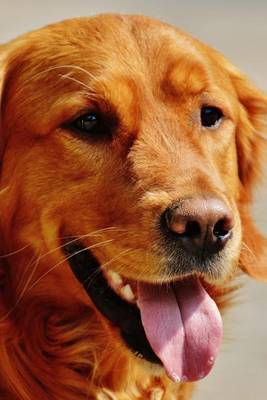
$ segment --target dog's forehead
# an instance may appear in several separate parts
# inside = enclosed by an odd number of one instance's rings
[[[139,16],[103,15],[98,17],[68,20],[44,28],[26,35],[13,42],[13,54],[11,58],[13,65],[10,95],[16,103],[21,105],[17,113],[23,115],[34,106],[34,111],[31,115],[40,121],[40,113],[45,121],[54,117],[56,123],[65,117],[61,115],[63,107],[68,118],[87,106],[89,100],[106,103],[113,106],[117,113],[124,118],[126,126],[134,126],[131,116],[138,115],[138,108],[142,107],[142,100],[160,98],[164,101],[169,97],[181,98],[201,93],[219,77],[226,87],[225,71],[214,62],[207,47],[185,33],[171,26],[150,18]],[[24,100],[22,105],[20,100],[21,96]]]
[[[138,16],[103,15],[91,18],[83,18],[64,21],[44,28],[26,35],[15,43],[15,52],[32,73],[47,70],[51,74],[49,67],[58,66],[75,65],[84,68],[93,75],[109,71],[139,77],[146,74],[161,77],[167,74],[171,75],[171,67],[179,67],[179,62],[185,58],[204,70],[203,66],[210,62],[209,56],[205,51],[205,46],[185,33],[171,26],[150,18]],[[18,51],[21,44],[23,51]]]

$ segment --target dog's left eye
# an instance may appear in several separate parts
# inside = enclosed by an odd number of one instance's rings
[[[218,126],[221,121],[223,117],[223,113],[222,112],[218,107],[212,106],[203,106],[201,110],[201,122],[203,127],[212,128],[214,128]]]

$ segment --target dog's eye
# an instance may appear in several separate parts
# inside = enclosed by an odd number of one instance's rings
[[[70,125],[71,128],[77,131],[79,131],[85,134],[88,133],[92,133],[97,130],[97,126],[98,128],[100,123],[99,117],[95,114],[91,113],[86,114],[82,115],[73,121]]]
[[[222,119],[223,115],[222,111],[219,108],[211,106],[203,106],[201,110],[201,120],[202,126],[209,128],[216,127],[218,126]]]
[[[111,136],[111,130],[108,123],[105,123],[104,119],[100,115],[96,113],[88,113],[80,116],[67,125],[67,127],[77,134],[85,138],[100,139],[107,138]]]

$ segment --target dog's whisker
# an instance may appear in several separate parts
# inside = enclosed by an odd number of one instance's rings
[[[33,277],[35,272],[36,272],[38,265],[39,265],[40,257],[38,257],[35,261],[34,267],[33,268],[30,274],[29,275],[29,276],[24,287],[19,296],[19,302],[23,297],[23,296],[27,289]]]
[[[22,289],[20,292],[20,288],[21,286],[24,287],[24,279],[26,276],[26,282],[27,280],[27,276],[28,272],[30,269],[32,265],[36,265],[34,264],[39,261],[40,257],[41,256],[35,257],[35,254],[34,254],[31,259],[29,263],[26,266],[24,270],[20,281],[18,285],[18,293],[20,293],[24,290]],[[19,295],[20,298],[20,294]],[[31,275],[31,272],[30,273]]]
[[[66,236],[61,236],[57,238],[61,240],[68,239],[79,240],[89,236],[99,236],[103,233],[117,231],[123,231],[123,229],[118,227],[112,226],[104,228],[103,228],[92,231],[85,234],[78,234]]]
[[[28,286],[38,266],[39,262],[39,258],[37,258],[34,262],[34,266],[32,271],[31,271],[30,275],[27,280],[25,286],[24,286],[16,300],[16,301],[12,308],[8,310],[6,314],[0,319],[0,323],[1,323],[13,313],[16,309],[23,298],[23,297],[26,292]],[[28,270],[32,264],[33,266],[33,258],[28,265],[27,268]]]
[[[129,256],[129,252],[133,251],[130,249],[126,249],[122,251],[117,255],[110,260],[109,260],[101,265],[101,267],[107,267],[105,266],[109,265],[115,261],[116,261],[120,258],[127,253],[128,253]]]
[[[88,90],[91,91],[91,88],[87,85],[81,81],[76,78],[70,76],[65,74],[59,74],[59,76],[63,79],[71,80],[72,81],[84,87]],[[92,93],[90,93],[90,96],[91,98],[98,97]]]
[[[10,185],[7,185],[7,186],[1,188],[0,191],[0,195],[3,195],[8,189],[9,191]]]
[[[254,251],[243,241],[242,240],[242,244],[241,244],[244,249],[245,250],[249,252],[253,257],[256,261],[257,259],[257,257]]]
[[[104,241],[90,246],[79,250],[66,257],[62,260],[57,263],[37,279],[33,284],[28,290],[29,291],[33,289],[38,283],[50,273],[64,263],[69,259],[78,254],[82,253],[83,251],[90,250],[94,248],[100,247],[103,245],[105,245],[112,242],[113,240],[114,239],[110,239],[105,241]]]
[[[74,64],[64,64],[62,65],[55,65],[48,68],[36,74],[31,78],[33,79],[38,78],[42,75],[46,73],[50,72],[54,70],[68,68],[66,69],[71,69],[80,71],[84,73],[91,79],[95,79],[95,76],[87,70],[86,70],[83,68]]]
[[[41,260],[51,254],[57,251],[58,250],[63,249],[71,244],[73,244],[83,239],[90,237],[98,236],[102,234],[103,233],[115,230],[117,230],[117,228],[115,227],[109,227],[105,228],[93,231],[86,234],[84,234],[77,236],[78,235],[72,236],[67,236],[59,237],[57,238],[62,240],[68,238],[72,238],[71,240],[61,245],[54,248],[43,254],[41,254],[40,259]]]
[[[27,248],[29,248],[30,245],[29,244],[24,246],[19,249],[13,251],[9,253],[2,254],[0,255],[0,259],[2,258],[6,258],[17,254],[21,252]]]
[[[106,262],[102,264],[101,263],[101,268],[106,267],[106,266],[111,264],[115,261],[117,261],[123,256],[127,253],[130,254],[128,253],[132,250],[131,249],[127,249],[120,252],[120,253],[111,259]],[[101,269],[99,268],[88,278],[83,281],[82,283],[83,285],[87,283],[88,283],[89,287],[91,284],[92,286],[95,278],[96,280],[97,275],[101,273]],[[87,267],[90,268],[90,266]]]
[[[97,230],[91,232],[86,234],[71,236],[65,236],[59,237],[56,239],[62,240],[67,239],[71,239],[70,241],[56,247],[41,255],[40,258],[41,259],[54,252],[58,250],[76,242],[87,237],[91,237],[98,236],[105,232],[110,231],[123,231],[123,228],[113,227],[106,227],[108,228],[104,228]],[[0,259],[4,259],[5,258],[10,257],[24,251],[26,249],[30,247],[30,243],[18,249],[8,253],[2,254],[0,255]]]
[[[22,276],[21,281],[22,282],[28,271],[33,263],[35,263],[35,268],[41,260],[42,259],[48,255],[58,250],[76,242],[86,237],[91,236],[96,236],[104,232],[117,230],[119,228],[115,227],[109,227],[101,229],[82,235],[81,235],[67,242],[62,245],[55,248],[44,254],[38,256],[35,262],[33,257],[26,267],[24,271]],[[31,279],[36,269],[36,267],[31,273],[24,288],[21,292],[19,290],[20,294],[18,298],[20,302],[24,293],[26,289],[29,284]],[[12,253],[7,254],[9,255],[16,254],[16,253],[25,249],[26,248],[30,246],[28,245]],[[98,242],[96,245],[92,245],[90,248],[92,248],[98,246]],[[109,239],[108,242],[112,241],[114,239]],[[49,272],[48,270],[44,275]],[[84,250],[89,249],[88,247]],[[16,305],[17,307],[17,302]]]

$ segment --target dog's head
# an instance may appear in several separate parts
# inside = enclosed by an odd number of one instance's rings
[[[175,379],[194,380],[203,377],[211,368],[221,337],[221,320],[213,298],[217,289],[237,273],[238,265],[254,276],[266,277],[266,272],[248,259],[248,252],[262,252],[263,242],[252,223],[248,211],[252,188],[260,170],[261,151],[263,146],[263,118],[267,111],[267,99],[219,54],[179,30],[149,18],[109,15],[68,21],[31,33],[3,46],[1,56],[1,146],[2,162],[1,185],[1,226],[5,252],[15,252],[25,247],[10,262],[10,280],[15,289],[26,270],[31,252],[39,257],[36,279],[31,286],[32,294],[60,292],[88,304],[88,297],[77,291],[78,284],[71,271],[81,280],[97,310],[106,328],[122,336],[124,341],[134,352],[152,362],[163,363],[168,375]]]

